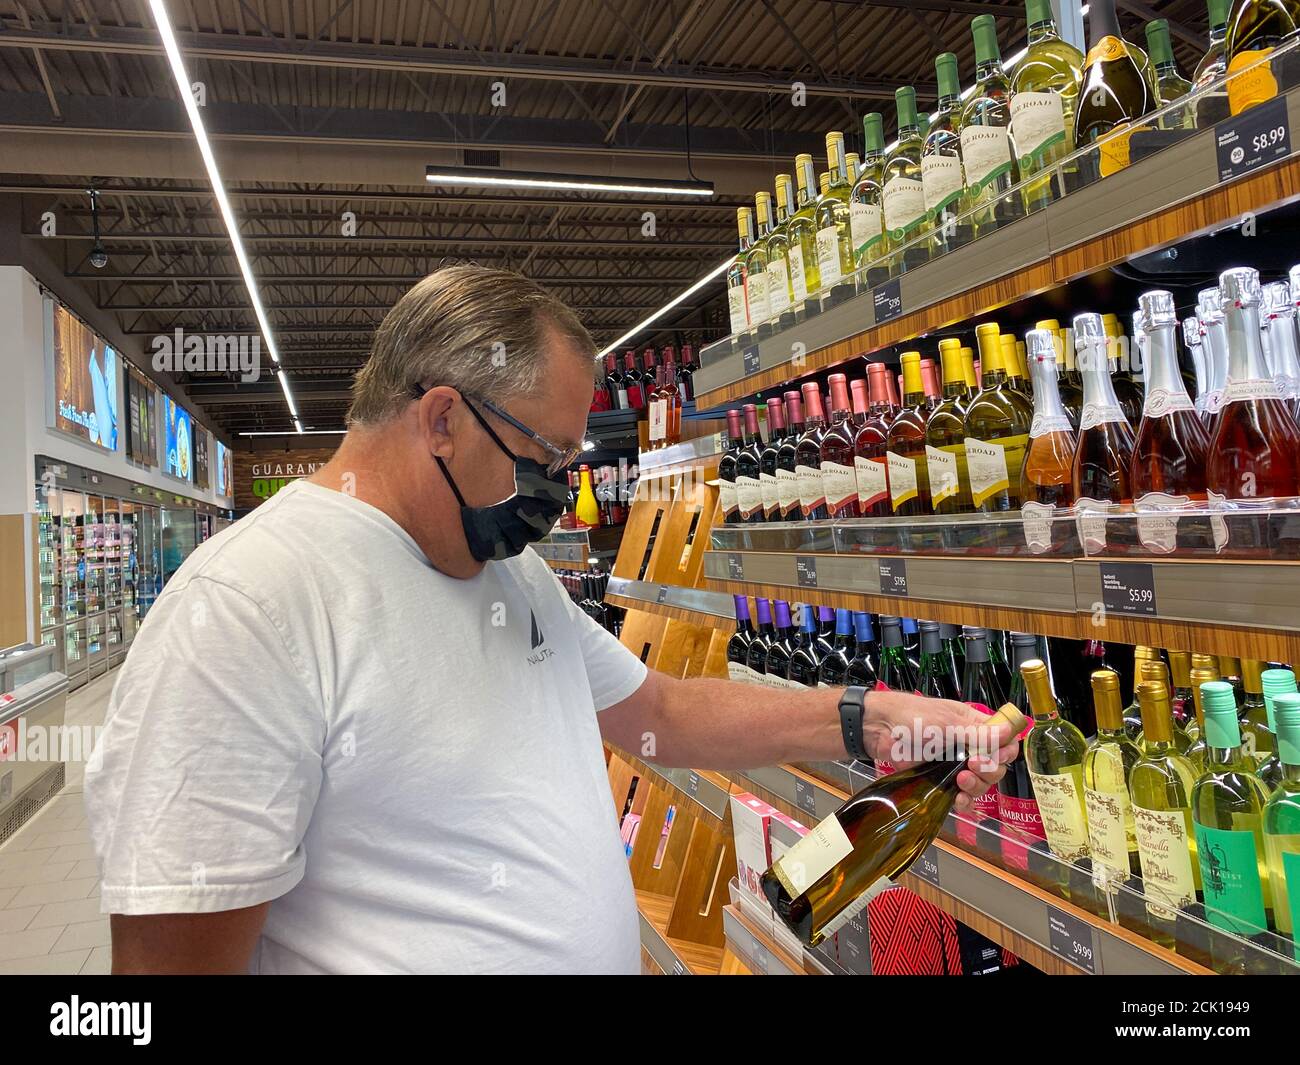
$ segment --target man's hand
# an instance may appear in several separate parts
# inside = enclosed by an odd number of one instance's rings
[[[1005,720],[992,718],[964,703],[884,690],[870,692],[865,702],[864,725],[864,745],[873,758],[886,760],[901,768],[935,757],[934,750],[951,751],[955,743],[962,750],[972,750],[967,737],[978,737],[981,745],[969,760],[969,767],[958,774],[957,783],[962,792],[954,804],[958,811],[969,811],[974,799],[995,786],[1005,773],[1005,765],[1016,757],[1020,745]]]

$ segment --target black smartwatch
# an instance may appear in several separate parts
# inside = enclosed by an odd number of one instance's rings
[[[861,761],[870,761],[870,756],[864,746],[864,727],[865,703],[869,690],[860,686],[846,688],[838,704],[842,734],[845,748],[851,757]]]

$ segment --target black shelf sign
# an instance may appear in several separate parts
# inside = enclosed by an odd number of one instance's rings
[[[751,345],[742,350],[743,372],[747,376],[758,372],[760,368],[759,345]]]
[[[1096,974],[1096,955],[1093,928],[1078,917],[1047,907],[1049,926],[1049,948],[1053,954],[1085,970],[1091,974]]]
[[[900,278],[895,278],[875,288],[872,292],[874,323],[878,325],[897,317],[903,313]]]
[[[816,818],[816,790],[814,786],[803,780],[796,777],[795,786],[796,806]]]
[[[692,770],[689,773],[687,781],[686,792],[693,799],[698,797],[699,788],[701,779],[698,773]]]
[[[1291,149],[1286,98],[1279,96],[1253,107],[1239,115],[1218,124],[1215,128],[1216,153],[1221,181],[1231,180],[1290,155]]]
[[[1106,610],[1120,613],[1147,616],[1156,616],[1158,612],[1154,582],[1154,571],[1151,563],[1132,563],[1103,561],[1099,564],[1103,604]]]
[[[899,597],[908,597],[907,573],[906,560],[901,558],[878,562],[880,590],[880,595]]]
[[[818,587],[816,558],[812,556],[796,556],[797,583],[800,587]]]
[[[923,850],[908,871],[913,873],[935,886],[940,887],[939,871],[936,848],[931,844]]]
[[[727,553],[727,567],[729,579],[736,580],[744,580],[744,572],[743,559],[741,555],[737,553]]]

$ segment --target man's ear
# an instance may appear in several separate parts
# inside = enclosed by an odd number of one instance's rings
[[[448,460],[454,457],[453,427],[463,411],[461,398],[456,390],[445,386],[439,386],[428,391],[415,403],[417,431],[421,437],[429,454]]]

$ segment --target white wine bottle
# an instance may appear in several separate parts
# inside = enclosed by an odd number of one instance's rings
[[[1190,761],[1176,750],[1172,735],[1173,721],[1166,688],[1160,682],[1144,682],[1137,687],[1143,722],[1141,756],[1130,772],[1129,782],[1147,913],[1157,942],[1172,948],[1177,911],[1195,903],[1200,887],[1200,873],[1195,850],[1195,836],[1190,802],[1197,775]]]
[[[921,157],[924,143],[918,123],[915,90],[909,85],[896,90],[898,137],[895,147],[888,153],[883,168],[883,197],[884,219],[889,247],[900,257],[894,265],[895,272],[917,267],[929,259],[928,244],[915,243],[904,250],[902,246],[922,234],[927,220],[922,173]]]
[[[1103,885],[1139,874],[1140,867],[1128,781],[1133,767],[1140,758],[1139,747],[1125,734],[1118,673],[1108,669],[1094,672],[1090,677],[1098,730],[1096,736],[1089,742],[1083,764],[1084,793],[1094,882]]]
[[[1192,87],[1191,82],[1181,74],[1174,59],[1168,22],[1164,19],[1156,19],[1147,23],[1145,29],[1150,59],[1153,66],[1157,89],[1157,105],[1162,107],[1189,95]],[[1195,114],[1190,101],[1187,106],[1176,109],[1164,115],[1159,122],[1161,129],[1195,129]]]
[[[1254,761],[1242,748],[1233,686],[1221,680],[1202,685],[1207,746],[1205,768],[1192,793],[1192,808],[1207,920],[1211,925],[1246,937],[1270,929],[1272,905],[1269,889],[1263,837],[1263,812],[1269,797],[1256,774]],[[1238,959],[1217,959],[1238,970]]]
[[[1230,111],[1235,115],[1276,96],[1281,88],[1279,83],[1280,67],[1278,60],[1269,58],[1275,50],[1295,35],[1300,26],[1300,2],[1296,0],[1239,0],[1232,7],[1225,44],[1228,79],[1227,89]]]
[[[856,269],[866,268],[866,282],[873,286],[884,282],[889,276],[888,262],[885,258],[888,246],[884,228],[883,195],[884,141],[882,116],[878,111],[864,115],[863,124],[865,150],[861,172],[857,176],[850,195],[850,228]]]
[[[1075,121],[1075,143],[1079,148],[1105,137],[1099,147],[1099,155],[1087,159],[1081,168],[1091,176],[1105,177],[1129,166],[1129,138],[1136,128],[1133,124],[1155,106],[1151,87],[1119,31],[1114,0],[1094,0],[1089,11],[1090,47],[1086,58]]]
[[[851,179],[847,167],[843,134],[837,130],[825,135],[829,179],[825,191],[816,204],[814,211],[819,277],[822,290],[827,293],[843,284],[847,284],[851,292],[854,264],[850,224],[850,205]]]
[[[1006,703],[980,729],[980,752],[967,750],[958,758],[926,762],[878,777],[815,828],[768,869],[761,878],[762,889],[777,915],[804,943],[815,946],[835,927],[836,919],[881,877],[898,878],[936,837],[958,794],[957,776],[972,756],[995,758],[998,747],[1020,733],[1028,722],[1014,706]]]
[[[922,159],[922,180],[926,208],[931,226],[930,255],[937,256],[968,242],[973,237],[969,221],[958,220],[964,207],[965,180],[962,162],[959,129],[961,106],[957,56],[947,51],[936,58],[935,65],[939,95],[938,110],[926,137]]]
[[[753,238],[752,213],[749,207],[737,208],[737,225],[739,240],[738,253],[727,274],[730,329],[733,334],[742,334],[748,330],[750,323],[747,295],[745,264]]]
[[[805,301],[818,295],[820,288],[820,277],[816,252],[815,201],[819,197],[811,154],[801,154],[796,157],[796,181],[798,192],[797,208],[789,223],[789,270],[795,301],[795,311],[802,314]]]
[[[1229,116],[1227,93],[1222,85],[1212,90],[1208,88],[1226,72],[1227,0],[1206,0],[1209,29],[1209,47],[1196,68],[1192,78],[1196,97],[1196,128],[1206,128]]]
[[[1054,19],[1050,0],[1027,0],[1028,46],[1024,56],[1016,65],[1011,76],[1011,132],[1022,179],[1043,171],[1043,177],[1025,186],[1026,207],[1032,212],[1071,190],[1077,177],[1077,166],[1071,165],[1061,174],[1054,165],[1074,151],[1074,119],[1084,58],[1079,50],[1061,38]]]
[[[1029,695],[1034,725],[1025,741],[1024,755],[1050,849],[1061,861],[1074,862],[1089,856],[1089,843],[1084,794],[1083,765],[1088,743],[1076,726],[1059,716],[1046,665],[1040,659],[1032,659],[1021,664],[1020,671]]]
[[[976,81],[974,90],[963,106],[960,121],[961,152],[967,185],[966,207],[975,212],[972,223],[977,237],[1024,215],[1024,201],[1019,190],[1009,191],[1019,180],[1018,163],[1013,154],[1010,134],[1011,118],[1011,83],[1002,65],[993,15],[979,15],[972,22],[976,64]]]
[[[1269,880],[1274,900],[1274,915],[1278,931],[1290,935],[1294,943],[1300,924],[1300,694],[1281,694],[1274,698],[1273,712],[1276,729],[1281,775],[1278,788],[1269,800],[1264,812],[1264,837]],[[1300,946],[1295,947],[1295,956],[1300,961]]]

